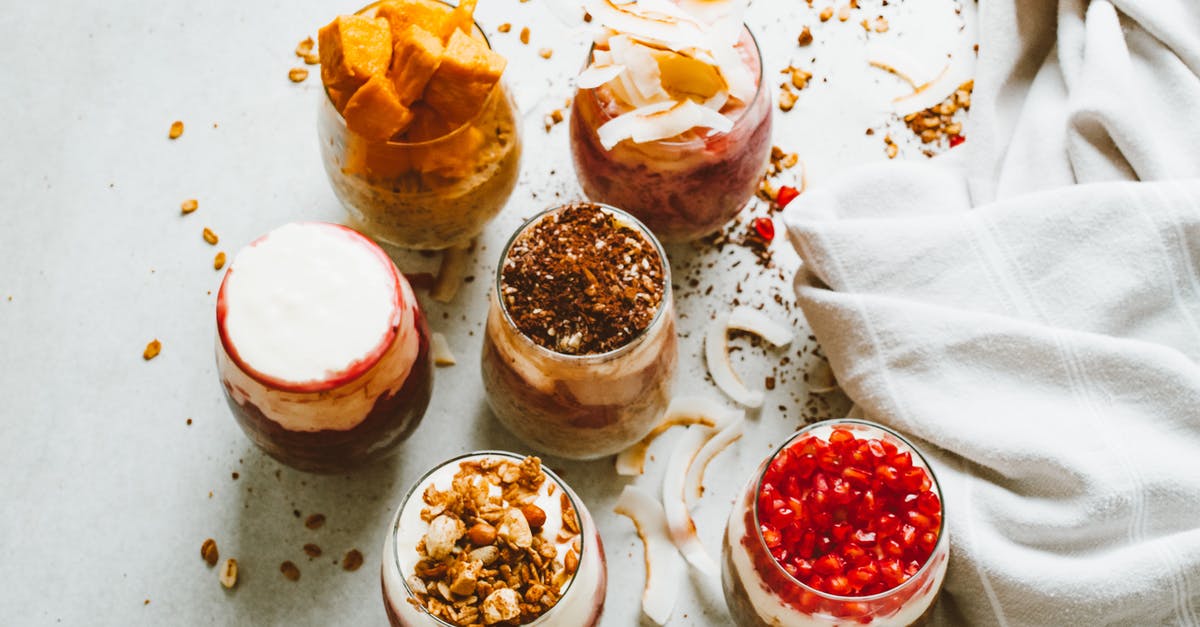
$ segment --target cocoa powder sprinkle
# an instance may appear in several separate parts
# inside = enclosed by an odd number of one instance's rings
[[[538,345],[563,354],[585,355],[609,352],[629,343],[652,323],[662,303],[665,292],[664,262],[655,245],[638,230],[622,222],[609,212],[589,203],[575,203],[548,215],[521,233],[513,243],[503,264],[500,285],[504,306],[517,328]]]

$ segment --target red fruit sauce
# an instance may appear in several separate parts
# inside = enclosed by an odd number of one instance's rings
[[[760,534],[772,557],[792,577],[817,590],[837,596],[871,596],[894,589],[915,575],[934,552],[943,521],[941,503],[927,469],[914,465],[912,453],[882,439],[858,438],[850,430],[834,428],[827,441],[813,435],[801,437],[772,460],[763,476],[756,499]]]

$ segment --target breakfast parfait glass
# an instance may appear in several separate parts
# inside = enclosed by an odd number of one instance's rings
[[[541,464],[539,459],[495,451],[481,451],[453,458],[430,470],[410,490],[396,512],[384,542],[381,576],[384,606],[393,627],[448,627],[484,624],[531,625],[542,627],[596,627],[603,610],[607,581],[605,556],[599,532],[585,504],[562,479]]]
[[[216,301],[216,358],[219,377],[231,411],[245,434],[266,453],[289,466],[313,472],[337,472],[387,456],[416,429],[430,401],[433,377],[427,323],[410,285],[382,249],[366,237],[346,227],[327,223],[298,223],[277,228],[240,251],[227,270]]]
[[[836,625],[841,624],[912,625],[926,622],[940,593],[947,566],[949,550],[940,488],[931,467],[915,446],[893,430],[871,422],[843,419],[818,422],[803,429],[763,462],[732,510],[723,547],[723,589],[730,613],[739,627],[778,625]]]
[[[624,211],[593,203],[578,203],[550,209],[530,219],[513,235],[502,253],[490,302],[481,361],[482,376],[489,403],[499,421],[529,446],[569,459],[592,459],[616,453],[643,438],[657,423],[668,404],[677,361],[677,345],[669,263],[660,244],[645,226]],[[611,251],[620,257],[603,256]]]
[[[520,120],[512,94],[502,78],[495,83],[479,111],[463,122],[422,100],[412,105],[413,122],[402,134],[386,139],[370,138],[349,128],[341,112],[350,97],[327,85],[318,113],[318,135],[323,164],[335,193],[349,215],[351,225],[382,242],[406,249],[438,250],[467,245],[501,211],[515,187],[518,177],[521,152]],[[468,85],[473,80],[469,63],[446,80]],[[489,42],[478,24],[473,24],[472,37],[490,50]],[[373,17],[386,1],[368,5],[355,15]],[[448,12],[451,6],[436,0],[406,0],[442,8]],[[453,92],[442,99],[454,103]]]
[[[669,138],[641,142],[629,137],[606,149],[599,129],[633,108],[614,92],[612,81],[594,88],[578,88],[573,99],[570,123],[570,144],[577,178],[587,198],[623,208],[647,225],[662,240],[669,243],[693,240],[718,230],[738,213],[755,194],[770,159],[772,127],[770,90],[763,86],[761,53],[749,28],[744,26],[735,49],[754,81],[753,95],[746,103],[731,97],[718,111],[733,123],[727,132],[699,125]],[[587,65],[594,63],[598,48],[593,45]]]

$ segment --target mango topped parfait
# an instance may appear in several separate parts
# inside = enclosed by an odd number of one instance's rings
[[[435,0],[387,0],[370,5],[353,15],[340,15],[318,32],[321,74],[327,97],[322,101],[318,124],[323,163],[338,198],[347,209],[354,225],[377,239],[406,249],[443,249],[469,243],[503,207],[516,184],[521,150],[516,107],[502,79],[507,60],[493,50],[472,17],[476,0],[464,0],[457,8]]]
[[[623,208],[643,222],[664,242],[691,240],[717,230],[740,211],[754,193],[771,155],[771,118],[769,90],[762,88],[762,59],[753,36],[741,21],[745,3],[728,0],[685,1],[645,0],[617,3],[612,0],[585,0],[587,11],[603,29],[597,36],[585,68],[578,78],[571,119],[571,147],[578,180],[589,199]]]

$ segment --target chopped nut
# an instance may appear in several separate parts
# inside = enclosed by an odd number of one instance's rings
[[[307,69],[303,68],[291,68],[288,73],[288,77],[292,82],[297,83],[302,82],[307,79],[309,73]]]
[[[324,515],[319,513],[310,515],[306,518],[304,524],[308,529],[313,530],[321,528],[325,523],[326,519]]]
[[[358,570],[364,562],[364,556],[358,549],[352,549],[345,554],[342,561],[342,566],[343,570],[351,572]]]
[[[472,544],[479,547],[483,547],[493,544],[497,535],[495,527],[484,521],[480,521],[472,526],[467,532],[467,537]]]
[[[465,534],[465,526],[460,519],[445,515],[440,515],[432,521],[425,537],[425,547],[428,554],[431,558],[439,560],[449,556],[454,548],[456,541]]]
[[[498,537],[514,547],[521,548],[528,548],[532,546],[533,538],[529,523],[521,512],[515,508],[511,508],[506,511],[497,531]]]
[[[538,55],[545,59],[550,59],[553,54],[553,50],[550,48],[541,48]]]
[[[280,571],[285,578],[293,582],[299,580],[301,574],[299,568],[291,561],[283,561],[280,566]]]
[[[226,261],[226,253],[222,251],[223,252],[219,252],[215,255],[213,265],[215,270],[219,270],[222,269]]]
[[[511,28],[511,24],[506,22],[501,24],[497,27],[497,31],[501,33],[506,33],[510,32]]]
[[[204,240],[211,245],[216,245],[219,240],[218,236],[210,229],[208,227],[204,227],[202,234]]]
[[[577,570],[579,562],[579,557],[574,547],[571,547],[566,554],[564,558],[564,565],[568,573],[573,573]]]
[[[319,55],[314,52],[301,56],[306,65],[315,65],[319,64],[320,60]]]
[[[185,215],[194,212],[198,207],[198,200],[194,199],[189,199],[181,203],[181,213]]]
[[[322,556],[322,549],[318,545],[310,543],[306,543],[303,547],[304,552],[311,558],[316,558]]]
[[[231,589],[237,584],[238,574],[238,564],[237,560],[233,558],[228,558],[219,574],[219,582],[227,589]]]
[[[143,357],[146,361],[153,359],[158,356],[161,350],[161,343],[158,339],[154,339],[148,343],[144,350]]]
[[[829,20],[833,16],[834,10],[832,6],[828,6],[821,11],[819,15],[820,22],[825,22]]]
[[[311,53],[315,44],[314,40],[309,36],[298,44],[295,50],[295,55],[302,58]]]
[[[202,543],[201,552],[201,556],[209,567],[215,566],[219,560],[219,553],[216,541],[212,538],[208,538]]]
[[[779,98],[779,108],[785,112],[792,110],[799,96],[785,83],[782,87]]]
[[[530,39],[530,29],[527,27],[523,27],[519,34],[519,38],[522,44],[528,44]]]
[[[169,134],[168,133],[169,138],[173,140],[176,139],[182,135],[184,130],[184,126],[183,122],[177,120],[170,125]]]
[[[807,85],[812,76],[812,74],[800,68],[794,66],[790,66],[781,71],[781,73],[790,75],[790,79],[793,86],[798,90],[803,90]]]
[[[482,546],[472,551],[468,554],[468,558],[474,561],[477,561],[488,567],[500,557],[500,550],[492,544],[488,546]]]
[[[516,592],[510,588],[500,588],[489,594],[483,603],[483,616],[485,624],[493,624],[514,619],[520,615],[520,600]]]
[[[529,526],[533,530],[537,530],[542,528],[546,521],[546,514],[543,509],[534,504],[530,503],[525,505],[519,509],[527,521]]]
[[[469,562],[461,569],[449,587],[450,590],[453,594],[461,596],[468,596],[474,592],[482,566],[482,562]]]
[[[810,27],[806,25],[802,30],[798,37],[798,45],[803,47],[810,45],[813,41],[813,36]]]

